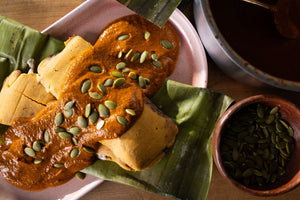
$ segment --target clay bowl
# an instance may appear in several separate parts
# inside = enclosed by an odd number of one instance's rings
[[[222,116],[218,122],[215,129],[213,139],[213,153],[214,161],[218,169],[222,176],[226,179],[232,184],[243,191],[254,195],[261,196],[273,196],[285,193],[291,190],[300,184],[300,110],[292,103],[280,97],[275,96],[271,95],[258,95],[247,98],[236,103],[227,110]],[[257,103],[267,105],[273,107],[277,106],[280,108],[279,111],[282,119],[288,123],[294,129],[295,148],[290,158],[287,162],[286,167],[286,173],[279,178],[275,183],[262,186],[248,187],[232,178],[228,171],[226,171],[221,155],[221,138],[224,133],[224,129],[229,119],[243,108]]]

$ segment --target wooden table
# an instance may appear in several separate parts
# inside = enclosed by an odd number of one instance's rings
[[[0,15],[8,17],[33,28],[41,31],[73,9],[77,6],[84,2],[84,0],[1,0]],[[228,95],[236,100],[240,100],[249,96],[260,94],[275,94],[283,97],[289,99],[300,106],[300,93],[291,92],[274,89],[268,89],[256,88],[242,84],[232,79],[223,73],[208,57],[209,74],[208,83],[208,88],[221,93]],[[300,187],[299,187],[288,193],[277,197],[256,197],[240,191],[231,185],[220,175],[215,166],[214,166],[212,179],[208,197],[207,199],[211,200],[216,199],[220,200],[224,199],[237,200],[244,199],[259,200],[263,199],[276,200],[283,199],[287,200],[298,199],[300,198]],[[104,182],[81,199],[84,200],[88,200],[92,199],[111,200],[118,199],[127,200],[138,200],[142,199],[147,200],[158,199],[165,200],[171,198],[164,197],[127,186],[111,182]],[[192,16],[191,12],[186,14]],[[2,195],[0,194],[0,200]]]

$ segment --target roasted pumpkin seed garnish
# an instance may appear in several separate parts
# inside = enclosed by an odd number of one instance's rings
[[[151,34],[149,33],[151,32],[145,32],[144,35],[144,39],[147,40],[149,39]]]
[[[34,157],[36,154],[34,150],[28,147],[27,146],[24,150],[25,154],[31,157]]]
[[[116,69],[121,70],[125,68],[126,67],[126,63],[124,62],[120,62],[116,65]]]
[[[86,128],[88,125],[87,121],[83,116],[79,116],[78,118],[78,122],[77,120],[79,126],[82,128]]]
[[[148,52],[147,51],[143,51],[140,57],[140,63],[144,63],[144,62],[146,59],[148,55]]]
[[[173,48],[173,44],[168,40],[164,39],[165,40],[161,40],[161,44],[164,48],[169,49]]]
[[[94,99],[98,100],[102,99],[102,95],[97,92],[89,92],[89,96]]]
[[[125,34],[118,37],[119,42],[120,41],[123,41],[129,38],[131,36],[129,34]]]
[[[73,135],[77,135],[81,132],[81,128],[74,126],[76,127],[72,127],[67,131]]]
[[[68,110],[72,108],[74,106],[75,102],[76,101],[72,100],[68,102],[67,102],[64,107],[64,110]]]
[[[159,58],[157,54],[156,53],[152,53],[151,55],[151,59],[155,61],[157,61]]]
[[[103,94],[107,94],[107,90],[105,86],[103,84],[99,83],[98,82],[97,87]]]
[[[126,81],[125,78],[118,78],[114,81],[113,86],[117,88],[118,87],[122,86],[125,82]]]
[[[114,101],[108,100],[104,102],[104,104],[107,108],[111,109],[115,109],[117,106],[117,105]]]
[[[123,52],[121,51],[118,53],[118,57],[119,59],[123,57],[122,56]]]
[[[117,71],[113,71],[111,72],[112,76],[119,78],[125,77],[124,76],[121,72]]]
[[[123,73],[127,73],[130,72],[130,68],[126,67],[123,69],[122,70]]]
[[[133,50],[131,49],[130,49],[127,54],[126,54],[124,58],[127,59],[129,57]]]
[[[42,158],[38,158],[34,160],[33,163],[35,164],[39,164],[44,160]]]
[[[72,109],[68,109],[67,111],[66,109],[64,113],[67,118],[69,118],[73,116],[74,112],[74,110]]]
[[[62,163],[55,163],[53,166],[56,168],[60,168],[64,166],[64,164]]]
[[[110,112],[108,108],[104,105],[103,104],[99,104],[98,111],[99,109],[99,113],[101,117],[109,117],[110,116]]]
[[[98,66],[94,65],[96,66],[91,66],[89,67],[89,71],[96,73],[101,73],[102,72],[102,68]]]
[[[86,105],[85,110],[85,117],[88,118],[91,112],[91,104],[90,103]]]
[[[145,77],[139,76],[138,81],[140,87],[144,89],[146,88],[146,82],[144,78]]]
[[[56,127],[55,130],[56,133],[63,132],[67,130],[63,127]]]
[[[72,158],[76,158],[78,156],[79,152],[80,152],[78,148],[76,148],[72,149],[72,151],[70,153],[70,157]]]
[[[84,146],[83,149],[85,152],[90,153],[95,153],[95,150],[93,148]]]
[[[125,109],[125,112],[129,114],[130,115],[135,116],[136,114],[134,110],[132,109]]]
[[[107,87],[111,87],[113,85],[114,81],[114,79],[107,79],[104,83],[103,85]]]
[[[122,125],[126,126],[128,123],[128,121],[125,117],[121,116],[117,116],[117,121]]]
[[[131,62],[134,62],[139,59],[140,54],[141,53],[137,52],[135,53],[134,54],[132,58],[131,57]]]
[[[131,71],[128,75],[132,80],[136,80],[137,78],[137,77],[136,73],[132,72]]]
[[[89,119],[89,123],[91,124],[95,124],[97,121],[99,117],[99,115],[97,111],[95,109],[91,114],[88,119]]]
[[[78,140],[74,137],[72,137],[72,141],[74,145],[78,145]]]
[[[82,172],[79,171],[75,173],[75,175],[79,180],[83,180],[86,176],[86,174]]]
[[[64,117],[62,113],[57,113],[55,117],[55,120],[54,121],[57,126],[61,125],[63,123],[64,119]]]
[[[40,141],[36,141],[34,142],[33,143],[33,150],[37,152],[41,151],[42,147]]]
[[[44,133],[44,141],[47,143],[51,142],[50,141],[50,135],[48,130],[45,130]]]
[[[72,135],[66,132],[59,132],[58,135],[63,139],[69,139],[73,136]]]
[[[82,84],[81,89],[81,93],[84,93],[82,94],[87,93],[91,86],[91,82],[89,80],[85,80]]]
[[[153,60],[152,63],[155,67],[160,68],[163,66],[161,62],[158,60]]]

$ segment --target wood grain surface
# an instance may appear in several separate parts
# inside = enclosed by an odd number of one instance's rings
[[[0,15],[10,18],[40,31],[41,31],[79,5],[85,1],[83,0],[1,0]],[[260,94],[275,94],[290,100],[300,106],[300,93],[284,91],[277,89],[272,89],[256,88],[242,84],[232,79],[223,73],[208,57],[209,76],[208,81],[208,88],[217,92],[220,92],[229,96],[236,100],[240,100],[249,96]],[[275,197],[258,197],[250,195],[240,191],[230,184],[220,175],[215,166],[214,165],[211,184],[207,200],[260,200],[264,199],[273,200],[295,200],[300,198],[300,187],[297,188],[285,194]],[[146,192],[132,187],[111,182],[104,182],[82,198],[82,200],[118,200],[151,200],[155,199],[164,200],[171,199],[169,198]],[[192,21],[192,9],[191,8],[184,12]],[[0,199],[5,198],[5,192],[0,189]]]

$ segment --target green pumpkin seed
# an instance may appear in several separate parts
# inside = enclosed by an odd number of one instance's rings
[[[117,105],[114,101],[108,100],[104,102],[104,104],[107,108],[111,109],[115,109],[117,106]]]
[[[78,145],[78,140],[76,138],[72,137],[72,141],[74,145]]]
[[[117,116],[117,120],[120,124],[125,126],[128,125],[128,121],[125,117],[121,116]]]
[[[33,143],[33,150],[37,152],[41,151],[42,147],[40,141],[36,141],[34,142]]]
[[[95,150],[93,148],[84,146],[83,149],[85,151],[88,153],[95,153]]]
[[[263,118],[264,116],[264,109],[261,104],[258,104],[257,107],[257,115],[259,118]]]
[[[94,110],[89,117],[89,123],[91,124],[95,124],[97,121],[99,117],[99,115],[97,111],[95,110]]]
[[[123,73],[127,73],[130,72],[130,68],[127,67],[123,69],[122,70]]]
[[[138,81],[140,87],[144,89],[146,88],[146,83],[145,79],[141,76],[139,76]]]
[[[76,127],[72,127],[67,131],[73,135],[77,135],[81,132],[81,128],[74,126]]]
[[[120,41],[123,41],[128,39],[130,36],[129,34],[125,34],[118,37],[119,42]]]
[[[129,114],[130,115],[135,116],[136,114],[134,110],[132,109],[125,109],[125,112]]]
[[[91,112],[91,104],[90,103],[86,105],[85,110],[85,117],[88,118]]]
[[[59,132],[58,135],[63,139],[70,139],[72,137],[69,133],[65,132]]]
[[[292,136],[290,137],[294,136],[294,132],[291,126],[290,128],[289,126],[288,130],[289,136]]]
[[[102,95],[97,92],[89,92],[89,96],[94,99],[98,100],[102,99]]]
[[[96,73],[101,73],[102,72],[102,68],[98,66],[90,66],[89,69],[89,71]]]
[[[101,117],[109,117],[110,116],[110,112],[108,108],[104,105],[103,104],[99,104],[98,111],[99,109],[99,113]]]
[[[151,56],[152,60],[154,61],[158,61],[159,58],[157,54],[156,53],[152,53]]]
[[[136,80],[137,78],[137,77],[136,73],[132,72],[131,71],[128,75],[132,80]]]
[[[70,153],[70,157],[72,158],[76,158],[78,156],[79,152],[80,152],[78,148],[76,148],[72,149],[72,151]]]
[[[74,112],[74,110],[72,109],[68,109],[70,110],[66,110],[64,113],[67,118],[69,118],[73,116]]]
[[[251,168],[249,168],[245,170],[242,174],[243,177],[250,177],[253,173],[253,169]]]
[[[274,121],[275,117],[276,116],[269,114],[271,115],[268,115],[265,121],[266,124],[270,124]]]
[[[148,55],[148,52],[147,51],[143,51],[140,58],[140,63],[144,63],[144,62],[146,59]]]
[[[123,78],[124,76],[121,72],[117,71],[113,71],[112,70],[111,75],[118,78]]]
[[[131,57],[131,62],[134,62],[139,59],[140,54],[141,53],[137,52],[135,53],[134,54],[132,58]]]
[[[81,89],[81,93],[83,93],[83,94],[88,92],[88,91],[91,87],[91,82],[89,80],[85,80],[82,84]]]
[[[125,68],[126,67],[126,63],[124,62],[120,62],[116,65],[116,69],[121,70]]]
[[[173,44],[168,40],[164,39],[165,40],[161,40],[161,44],[164,48],[169,49],[173,48]]]
[[[118,54],[118,56],[117,56],[119,59],[122,58],[123,51],[122,53],[121,50]]]
[[[112,78],[108,79],[104,82],[104,84],[103,85],[107,87],[111,87],[113,85],[114,81],[114,79],[110,79]]]
[[[127,54],[126,54],[124,58],[127,59],[129,57],[133,50],[131,49],[130,49]]]
[[[42,158],[38,158],[34,160],[33,163],[35,164],[39,164],[44,160]]]
[[[48,130],[45,130],[44,133],[44,139],[46,143],[49,143],[50,141],[50,135]]]
[[[88,125],[87,121],[83,116],[79,116],[78,118],[78,122],[77,120],[79,126],[82,128],[86,128]]]
[[[25,154],[31,157],[34,157],[36,154],[34,150],[28,147],[27,146],[24,150]]]
[[[158,60],[153,60],[152,63],[155,67],[160,68],[163,66],[161,62]]]
[[[271,115],[275,115],[277,112],[278,114],[279,108],[280,107],[276,106],[275,107],[271,109],[270,113]]]
[[[96,126],[97,130],[99,130],[103,127],[105,122],[103,121],[105,120],[99,119]]]
[[[86,176],[86,174],[82,172],[79,171],[75,173],[75,176],[80,180],[84,180],[84,179]]]
[[[63,123],[64,119],[64,117],[62,113],[57,113],[55,117],[55,121],[54,121],[57,126],[61,125]]]
[[[118,78],[114,81],[113,86],[116,88],[121,86],[126,82],[125,78]]]
[[[64,164],[62,163],[55,163],[53,166],[56,168],[60,168],[64,166]]]
[[[72,100],[68,102],[67,102],[64,107],[64,110],[68,110],[72,108],[74,106],[75,102],[76,101]]]
[[[150,79],[146,78],[144,78],[145,81],[147,85],[150,84]]]
[[[62,132],[66,131],[66,129],[62,127],[56,127],[55,130],[56,133]]]
[[[103,84],[99,83],[98,82],[97,86],[100,91],[104,94],[107,94],[107,90],[105,86]]]
[[[147,40],[149,39],[151,34],[149,33],[151,32],[145,32],[144,35],[144,39]]]

